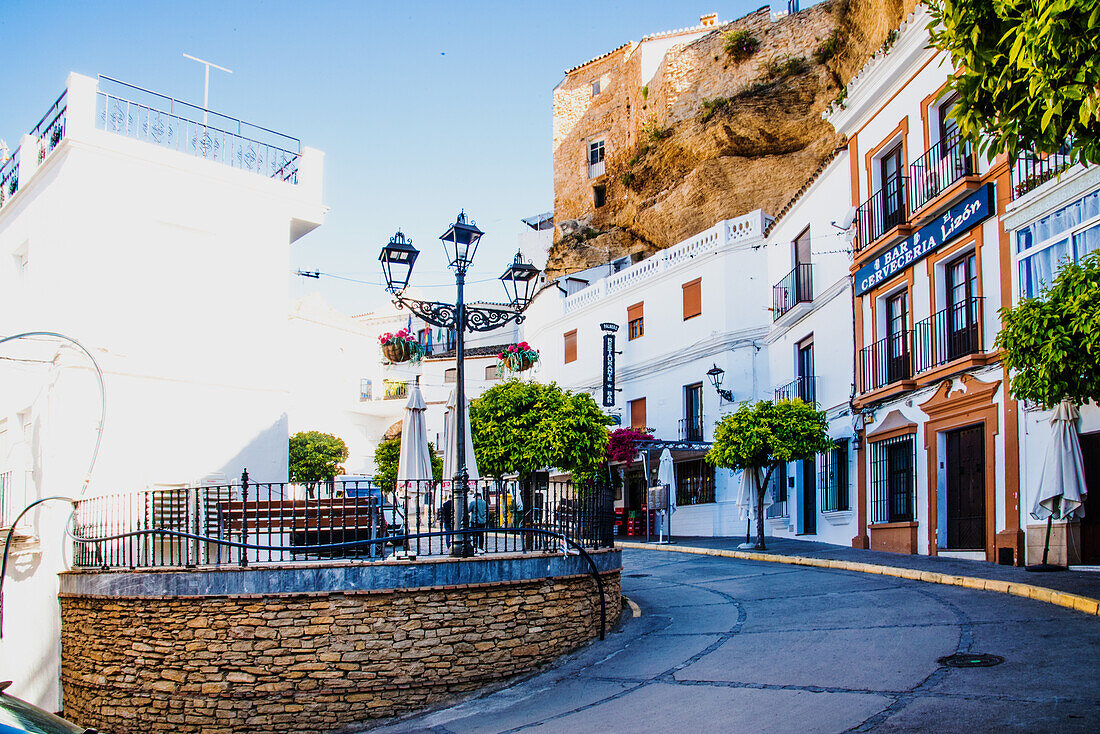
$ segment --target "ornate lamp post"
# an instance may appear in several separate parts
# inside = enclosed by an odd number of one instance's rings
[[[455,304],[416,300],[403,295],[419,252],[399,230],[381,252],[379,259],[395,306],[408,309],[419,318],[432,325],[456,331],[456,455],[457,471],[453,479],[454,509],[457,521],[455,526],[462,530],[468,529],[466,519],[468,476],[465,451],[466,417],[464,379],[464,332],[469,331],[488,331],[504,326],[513,321],[520,324],[524,319],[523,312],[531,302],[538,286],[538,269],[523,261],[518,251],[513,262],[500,278],[509,298],[508,306],[481,306],[468,308],[464,301],[465,278],[483,233],[463,212],[441,237],[448,263],[455,274],[457,294]],[[473,555],[473,545],[465,533],[452,546],[452,555],[462,557]]]
[[[724,370],[715,364],[707,373],[706,373],[720,398],[728,402],[734,402],[734,397],[731,390],[721,388]]]

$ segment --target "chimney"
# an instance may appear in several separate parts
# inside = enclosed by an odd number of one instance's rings
[[[700,26],[707,27],[715,26],[717,23],[718,13],[709,13],[711,14],[702,15],[700,18]]]

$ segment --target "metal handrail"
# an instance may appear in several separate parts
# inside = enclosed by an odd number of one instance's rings
[[[867,392],[903,380],[911,379],[914,373],[913,366],[913,330],[905,330],[883,338],[860,350],[861,392]]]
[[[855,251],[859,251],[865,249],[893,228],[906,223],[909,216],[907,191],[908,187],[908,176],[897,175],[891,178],[877,191],[861,204],[857,211],[858,236],[855,242]],[[887,202],[897,205],[888,210]]]
[[[910,201],[913,211],[917,211],[926,204],[934,199],[962,178],[974,172],[973,158],[971,144],[957,133],[931,146],[927,152],[911,164],[909,168]]]
[[[777,320],[792,309],[799,303],[812,302],[813,298],[812,271],[811,263],[799,263],[782,279],[773,288],[773,321]]]
[[[811,405],[816,405],[816,376],[801,376],[783,386],[779,387],[774,390],[774,395],[776,400],[787,399],[789,400],[798,398]]]

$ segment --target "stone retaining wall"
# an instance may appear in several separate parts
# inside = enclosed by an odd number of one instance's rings
[[[592,577],[584,573],[540,579],[524,579],[435,587],[199,596],[102,595],[66,592],[75,579],[62,579],[62,680],[64,715],[84,725],[114,734],[125,732],[336,732],[369,719],[394,715],[539,667],[599,635],[599,602]],[[610,552],[600,561],[605,588],[609,626],[618,619],[619,608],[618,552]],[[561,557],[543,563],[548,570]]]

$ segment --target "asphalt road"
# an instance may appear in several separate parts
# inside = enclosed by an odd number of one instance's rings
[[[624,551],[623,592],[641,607],[641,617],[627,618],[617,632],[567,658],[554,668],[510,687],[411,719],[393,723],[377,731],[454,733],[481,732],[865,732],[1100,732],[1100,618],[1009,595],[850,572],[655,551]],[[1000,666],[958,669],[943,667],[936,660],[956,652],[993,654],[1005,658]]]

